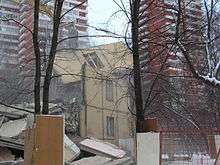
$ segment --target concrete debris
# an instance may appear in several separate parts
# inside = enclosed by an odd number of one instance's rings
[[[24,164],[23,160],[18,160],[20,161],[6,161],[0,162],[0,165],[24,165]]]
[[[4,147],[0,147],[0,162],[3,161],[14,160],[15,157],[11,154],[11,152],[8,148]]]
[[[24,141],[21,139],[17,139],[2,137],[0,137],[0,146],[2,147],[6,147],[19,150],[23,150],[24,148]]]
[[[64,153],[65,151],[65,162],[71,162],[77,158],[80,154],[80,149],[75,145],[77,144],[73,143],[65,134],[64,138],[64,142],[65,148]]]
[[[134,165],[134,163],[133,159],[129,157],[125,157],[125,158],[113,160],[106,163],[104,164],[107,165]]]
[[[85,151],[90,152],[97,155],[106,157],[115,158],[123,158],[126,154],[126,152],[115,145],[114,145],[110,143],[104,142],[97,139],[91,138],[90,139],[86,139],[80,142],[79,145],[80,149]]]
[[[79,160],[74,162],[68,165],[130,165],[134,164],[133,160],[131,158],[115,159],[108,158],[99,156],[93,156],[95,157],[90,157]]]
[[[111,158],[109,158],[98,156],[93,156],[95,157],[90,157],[81,159],[70,164],[71,165],[102,165],[111,160]]]
[[[26,119],[20,119],[18,120],[10,121],[2,124],[2,126],[0,128],[0,136],[3,137],[13,137],[17,136],[23,131],[26,129],[27,123]]]
[[[83,140],[78,143],[78,146],[71,140],[65,135],[64,138],[64,148],[65,146],[64,153],[65,165],[123,165],[130,165],[134,164],[132,158],[124,156],[128,153],[121,149],[117,146],[94,138],[88,138]],[[34,115],[26,114],[25,117],[26,118],[18,119],[21,114],[12,112],[12,114],[18,116],[13,116],[11,115],[8,119],[12,118],[17,120],[9,121],[4,123],[4,116],[1,116],[0,129],[0,147],[21,152],[25,151],[24,150],[24,141],[25,133],[28,129],[28,128],[32,127],[34,119],[33,116]],[[0,155],[0,165],[23,165],[23,161],[14,161],[14,155],[9,154],[11,157],[8,156],[8,150],[1,150]],[[79,160],[75,161],[80,155],[81,151],[85,151],[91,153],[94,157],[83,158]],[[11,114],[11,112],[7,112],[7,115]]]
[[[4,121],[5,117],[4,116],[0,116],[0,127],[1,127]]]
[[[16,110],[16,109],[3,106],[0,105],[0,114],[10,119],[14,119],[12,120],[17,119],[23,118],[27,115],[30,114],[30,113],[19,110]],[[25,108],[26,109],[33,113],[34,111],[34,109]],[[13,106],[21,108],[24,108],[22,107],[19,105],[11,105]]]

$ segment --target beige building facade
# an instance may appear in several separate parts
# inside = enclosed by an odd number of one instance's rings
[[[57,59],[55,61],[55,70],[56,74],[61,75],[61,81],[65,84],[70,84],[77,81],[80,85],[80,91],[79,95],[81,98],[82,109],[80,112],[80,135],[84,137],[88,136],[115,143],[120,145],[126,146],[131,143],[133,143],[132,139],[135,131],[134,128],[135,119],[133,114],[133,102],[131,98],[132,92],[132,78],[130,75],[132,68],[132,56],[129,51],[123,43],[119,42],[117,43],[109,44],[71,52],[61,52],[57,55]]]

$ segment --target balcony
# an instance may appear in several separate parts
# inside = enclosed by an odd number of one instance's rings
[[[25,5],[24,3],[20,9],[21,12],[27,11],[31,8],[26,4]]]
[[[23,54],[27,49],[26,48],[22,48],[18,53],[19,54]]]

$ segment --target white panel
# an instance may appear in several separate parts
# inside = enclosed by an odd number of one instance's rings
[[[215,138],[216,149],[217,151],[218,152],[220,148],[220,135],[216,135]]]
[[[160,159],[160,142],[159,133],[154,133],[148,132],[150,133],[138,133],[137,136],[137,165],[159,165]]]

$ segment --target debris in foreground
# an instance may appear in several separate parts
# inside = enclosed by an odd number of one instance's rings
[[[65,135],[64,134],[64,139],[65,165],[105,165],[130,165],[134,164],[133,158],[125,156],[128,154],[123,150],[117,146],[110,143],[106,142],[93,138],[87,138],[76,144]],[[0,161],[0,165],[22,165],[24,164],[23,160],[18,160],[20,158],[24,158],[24,144],[25,136],[32,126],[33,124],[32,118],[27,115],[22,118],[17,118],[14,120],[7,119],[5,122],[1,122],[0,129],[0,147],[5,148],[10,150],[1,154],[0,155],[0,159],[2,155],[2,158]],[[11,151],[15,151],[12,155]],[[87,153],[87,155],[83,154]],[[16,155],[13,154],[16,153]],[[18,161],[12,161],[16,160]]]
[[[24,164],[23,160],[19,160],[17,161],[4,161],[0,162],[0,165],[24,165]]]
[[[215,165],[220,165],[220,149],[219,149],[215,163]]]
[[[74,143],[65,135],[64,134],[64,139],[65,151],[64,149],[65,155],[64,153],[65,157],[65,162],[71,162],[77,158],[80,154],[80,150],[75,143]]]
[[[80,149],[85,151],[90,152],[96,155],[105,156],[103,157],[118,158],[123,158],[126,154],[126,152],[115,145],[114,145],[110,143],[104,142],[97,139],[92,138],[88,138],[80,142],[79,145]]]
[[[68,165],[132,165],[134,163],[132,159],[127,157],[125,158],[120,159],[116,159],[108,158],[99,156],[95,156],[93,157],[83,158],[83,159],[76,161]]]

